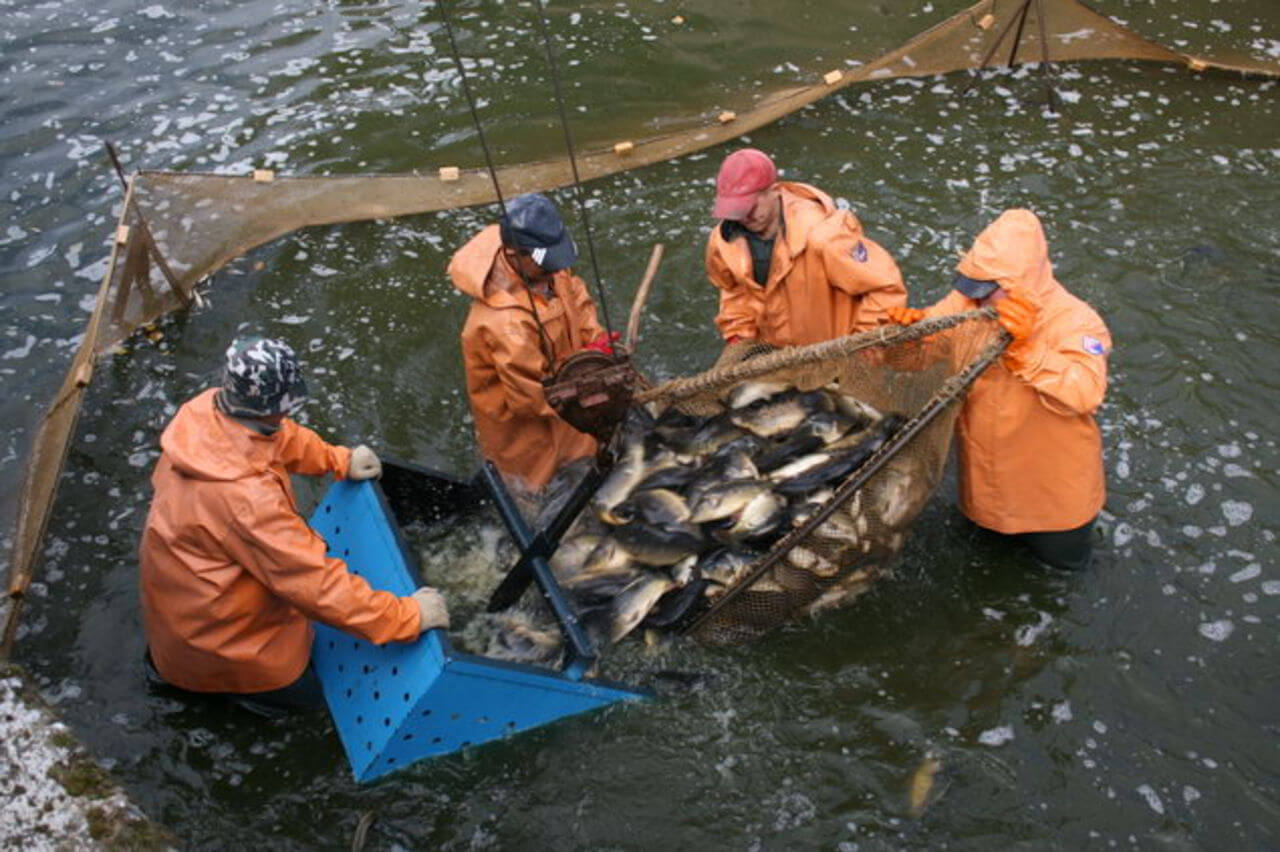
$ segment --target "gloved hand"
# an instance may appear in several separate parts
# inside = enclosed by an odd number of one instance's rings
[[[351,480],[358,481],[381,477],[382,469],[380,461],[374,452],[367,445],[359,445],[352,450],[346,477]]]
[[[584,350],[595,350],[607,355],[614,354],[613,344],[617,342],[621,337],[620,332],[615,331],[611,333],[602,331],[595,339],[585,345]]]
[[[420,632],[425,632],[430,629],[439,628],[447,628],[451,625],[444,598],[437,589],[430,587],[423,587],[418,589],[413,593],[412,597],[418,607],[420,619]]]
[[[1041,307],[1033,295],[1021,290],[1009,290],[1006,297],[998,301],[995,306],[999,324],[1014,338],[1003,354],[1001,360],[1010,371],[1017,373],[1035,366],[1033,362],[1034,350],[1030,339],[1039,318]]]
[[[925,311],[921,309],[904,306],[891,306],[886,309],[886,314],[893,323],[903,326],[908,326],[917,323],[925,318]]]

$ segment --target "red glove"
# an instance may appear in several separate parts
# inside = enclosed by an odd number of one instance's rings
[[[1034,366],[1032,362],[1034,353],[1030,338],[1039,318],[1041,307],[1033,295],[1021,290],[1009,290],[1005,299],[1001,299],[996,305],[998,323],[1013,337],[1002,358],[1005,366],[1013,372],[1018,373]]]
[[[886,314],[893,323],[903,326],[908,326],[917,323],[925,318],[925,311],[921,309],[904,306],[891,306],[886,309]]]
[[[602,331],[596,338],[584,346],[584,350],[595,350],[607,355],[614,354],[613,344],[617,342],[621,337],[620,332],[614,332],[610,333]]]

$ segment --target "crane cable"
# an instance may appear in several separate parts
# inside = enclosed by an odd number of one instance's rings
[[[463,90],[482,150],[501,215],[501,221],[508,220],[507,209],[496,171],[478,113],[477,103],[471,90],[455,36],[447,2],[440,0],[439,5],[444,26],[451,49],[453,59],[458,69]],[[524,275],[522,270],[517,267],[516,271],[524,282],[532,314],[539,333],[539,343],[550,368],[554,370],[556,363],[554,348],[538,314],[530,282]]]

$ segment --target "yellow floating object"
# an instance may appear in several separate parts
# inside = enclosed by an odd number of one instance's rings
[[[634,149],[634,143],[631,141],[624,141],[614,144],[613,149],[614,153],[618,155],[625,155],[631,153]]]
[[[438,174],[441,181],[448,182],[456,181],[460,179],[460,169],[455,166],[440,167]]]
[[[833,85],[840,81],[844,76],[843,71],[836,69],[826,73],[823,78],[824,82],[828,85]]]
[[[274,171],[267,169],[255,169],[252,174],[253,181],[257,183],[271,183],[274,179]]]
[[[720,124],[727,124],[735,120],[738,117],[734,111],[727,110],[720,113],[717,118]]]

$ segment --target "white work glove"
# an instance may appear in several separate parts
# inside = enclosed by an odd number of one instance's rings
[[[366,480],[380,477],[382,473],[381,463],[375,453],[367,445],[359,445],[352,450],[347,474],[347,478],[354,481]]]
[[[450,624],[449,616],[444,599],[439,591],[431,587],[422,587],[415,591],[412,596],[419,609],[420,621],[420,633],[435,628],[448,628]]]

